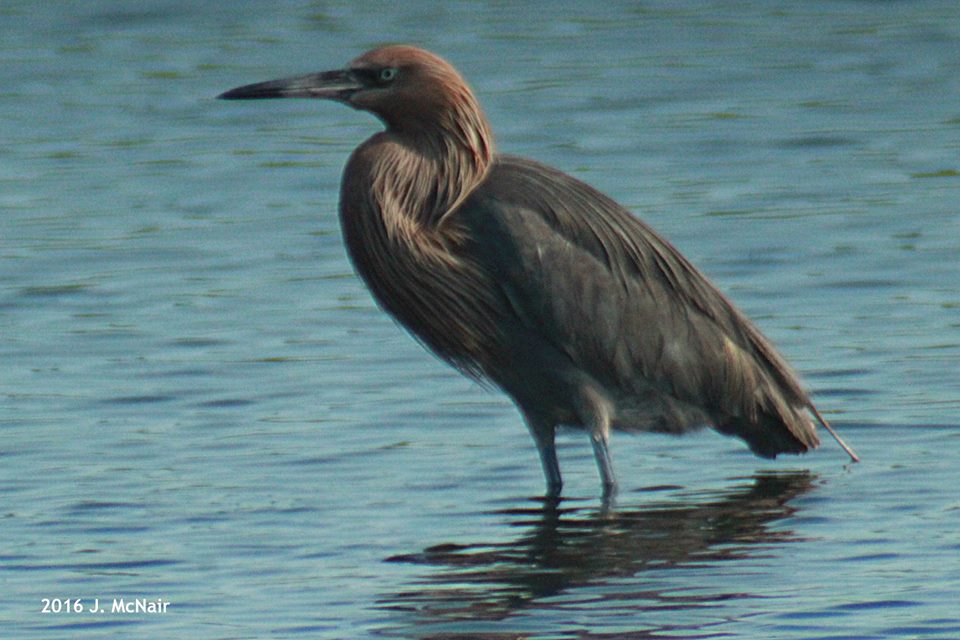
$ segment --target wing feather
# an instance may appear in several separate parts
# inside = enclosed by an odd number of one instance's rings
[[[500,156],[474,198],[467,223],[471,234],[483,240],[475,245],[479,260],[493,274],[520,320],[530,326],[598,380],[626,396],[653,390],[702,409],[720,431],[742,436],[760,455],[773,455],[781,451],[801,451],[818,444],[814,426],[806,412],[812,403],[789,367],[759,330],[669,242],[612,200],[586,184],[540,163],[509,156]]]

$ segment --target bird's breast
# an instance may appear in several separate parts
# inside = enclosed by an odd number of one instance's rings
[[[438,356],[474,377],[486,376],[493,365],[491,358],[497,351],[495,344],[499,329],[496,318],[495,287],[488,277],[465,253],[462,240],[455,235],[427,229],[413,229],[390,233],[386,226],[388,222],[374,210],[356,210],[348,204],[341,207],[342,228],[348,253],[355,268],[380,306]]]

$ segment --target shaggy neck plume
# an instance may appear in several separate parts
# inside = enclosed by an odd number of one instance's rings
[[[386,202],[396,206],[380,207],[381,211],[391,211],[409,219],[405,221],[394,221],[402,227],[411,224],[418,228],[434,229],[440,226],[445,216],[456,208],[483,180],[492,162],[493,148],[490,127],[471,93],[465,86],[460,86],[455,100],[441,109],[427,111],[413,118],[390,125],[386,132],[369,140],[377,148],[381,159],[375,189]]]

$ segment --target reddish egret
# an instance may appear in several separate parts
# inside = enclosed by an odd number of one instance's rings
[[[722,433],[741,437],[757,455],[772,458],[781,453],[801,453],[820,445],[812,417],[832,434],[854,462],[858,458],[824,420],[790,368],[760,331],[669,242],[604,194],[557,170],[527,159],[494,153],[490,126],[469,86],[452,66],[438,56],[411,46],[388,46],[369,51],[342,69],[237,87],[218,96],[225,99],[316,98],[333,100],[375,114],[387,127],[357,147],[345,167],[340,194],[340,222],[351,261],[379,304],[438,356],[470,377],[491,382],[513,397],[538,448],[550,496],[559,494],[562,484],[554,443],[557,425],[579,426],[589,433],[606,496],[616,488],[608,443],[610,430],[682,433],[707,424]]]

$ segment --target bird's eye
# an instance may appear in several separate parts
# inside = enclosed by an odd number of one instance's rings
[[[377,75],[378,80],[383,83],[387,83],[393,81],[397,75],[398,71],[395,67],[387,67],[380,70]]]

